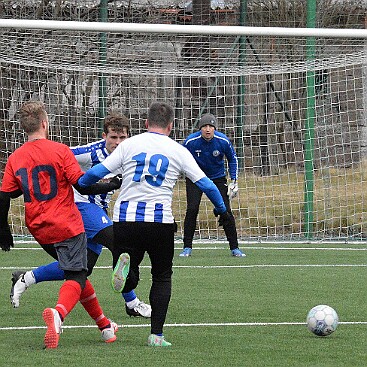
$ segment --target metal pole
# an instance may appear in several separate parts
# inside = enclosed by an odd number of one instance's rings
[[[99,73],[99,106],[98,111],[99,125],[101,130],[103,130],[103,121],[106,115],[107,105],[107,96],[106,77],[103,73]],[[103,32],[99,34],[99,63],[102,65],[106,63],[107,59],[107,34]],[[107,22],[108,18],[108,0],[100,0],[100,22]]]
[[[244,170],[244,153],[243,134],[245,122],[245,117],[244,119],[245,111],[244,105],[245,91],[245,77],[242,75],[238,75],[238,84],[237,89],[238,93],[237,104],[237,119],[236,123],[237,127],[237,134],[240,144],[236,144],[236,147],[238,159],[239,170]],[[239,38],[239,52],[238,61],[239,65],[243,65],[245,63],[246,37],[242,35]],[[247,4],[247,0],[241,0],[240,5],[240,16],[239,20],[240,26],[244,26],[246,19]]]
[[[315,72],[309,69],[306,76],[307,102],[305,132],[304,144],[305,170],[304,205],[304,231],[307,239],[312,239],[313,235],[314,194],[314,136],[315,114]],[[316,0],[307,0],[307,28],[315,28]],[[315,37],[307,37],[306,44],[306,54],[307,60],[311,61],[315,59]]]

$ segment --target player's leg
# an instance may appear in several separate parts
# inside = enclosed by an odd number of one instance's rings
[[[10,293],[10,298],[12,306],[15,308],[19,307],[20,303],[20,298],[22,295],[31,285],[45,281],[50,281],[61,280],[65,279],[64,272],[59,266],[58,262],[56,260],[55,262],[39,267],[33,270],[25,271],[27,270],[18,270],[13,272],[11,280],[12,282]],[[55,250],[53,246],[46,245],[44,247],[46,251],[52,257],[57,259],[57,255]]]
[[[88,313],[95,321],[101,332],[102,338],[105,342],[112,342],[116,340],[115,331],[117,330],[116,325],[106,318],[100,305],[94,289],[91,283],[87,278],[87,241],[84,232],[81,236],[77,236],[62,243],[54,245],[57,253],[61,269],[65,272],[65,281],[60,289],[57,304],[54,309],[50,308],[45,309],[43,315],[47,328],[45,339],[45,344],[46,348],[57,348],[59,337],[61,330],[61,325],[67,315],[75,306],[79,300]]]
[[[46,324],[47,328],[44,340],[45,348],[57,348],[61,331],[61,325],[68,313],[70,313],[80,299],[83,288],[84,289],[87,277],[87,240],[84,232],[81,234],[54,245],[46,245],[42,246],[49,254],[49,249],[53,247],[56,251],[60,267],[65,272],[65,281],[60,288],[57,302],[55,308],[46,308],[43,313],[43,318]]]
[[[15,309],[20,306],[20,298],[22,295],[31,285],[47,281],[59,281],[65,279],[65,273],[60,267],[58,261],[41,266],[33,270],[26,271],[24,270],[13,271],[11,280],[12,284],[10,294],[11,303]],[[88,262],[88,275],[91,273],[102,250],[102,246],[93,244],[88,241],[88,256],[87,254]],[[52,248],[52,246],[46,246]]]
[[[101,332],[101,338],[107,343],[115,342],[116,338],[117,325],[107,318],[103,313],[103,311],[100,305],[93,286],[87,278],[85,286],[81,293],[80,300],[81,304],[90,316],[95,322]]]
[[[102,250],[96,247],[102,245],[108,248],[112,251],[114,239],[114,235],[112,222],[102,208],[94,204],[82,203],[78,203],[78,207],[82,215],[88,240],[88,248],[97,253],[100,254]],[[125,293],[121,292],[125,302],[125,311],[129,316],[150,318],[151,314],[151,307],[138,298],[134,290],[129,291],[131,292]],[[88,253],[88,269],[90,274],[94,266],[92,267],[89,262],[90,257]]]
[[[171,280],[172,276],[172,264],[174,252],[174,224],[149,223],[145,223],[147,228],[144,232],[149,240],[145,240],[145,246],[151,261],[152,284],[150,292],[150,302],[152,306],[151,327],[151,334],[148,339],[148,345],[153,346],[170,346],[171,344],[164,339],[163,332],[163,328],[165,321],[171,296],[171,292],[172,284]]]
[[[113,256],[113,265],[115,270],[118,267],[121,257],[128,256],[129,258],[129,271],[124,282],[123,293],[128,294],[135,289],[138,284],[140,275],[139,266],[144,257],[145,252],[141,245],[140,247],[141,237],[144,237],[144,233],[140,233],[137,235],[138,230],[135,222],[114,222],[114,230],[115,238]]]
[[[228,212],[230,216],[230,221],[222,224],[221,218],[219,218],[219,225],[223,225],[224,230],[228,241],[232,256],[241,257],[247,256],[239,249],[237,232],[236,228],[235,219],[231,210],[231,207],[228,195],[227,193],[228,191],[227,181],[225,177],[221,178],[215,179],[213,181],[216,186],[220,192]]]
[[[191,255],[192,251],[192,244],[195,231],[196,227],[196,222],[199,209],[200,203],[202,196],[202,191],[190,180],[186,177],[186,193],[187,205],[185,217],[184,222],[183,250],[179,256],[186,257]]]
[[[150,300],[152,304],[152,314],[151,318],[152,332],[148,340],[148,344],[152,346],[167,346],[172,345],[164,339],[163,332],[163,327],[171,295],[171,287],[172,265],[174,250],[174,235],[175,227],[174,223],[170,224],[135,222],[115,222],[114,226],[115,240],[114,244],[113,261],[114,267],[118,262],[119,257],[123,252],[127,252],[130,256],[130,270],[124,288],[124,292],[128,292],[137,287],[139,280],[139,266],[144,257],[145,252],[147,251],[151,260],[152,268],[152,285],[150,295]]]
[[[151,306],[140,300],[137,296],[134,289],[129,292],[122,292],[122,295],[124,299],[125,303],[125,310],[127,314],[131,317],[139,317],[150,318],[151,316]]]

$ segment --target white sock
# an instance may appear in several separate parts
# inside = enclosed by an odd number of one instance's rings
[[[132,309],[138,305],[140,301],[138,297],[137,296],[134,300],[127,302],[126,303],[127,307],[130,309]]]
[[[28,271],[24,274],[24,278],[26,286],[29,287],[31,285],[35,284],[36,282],[33,272],[34,271]]]

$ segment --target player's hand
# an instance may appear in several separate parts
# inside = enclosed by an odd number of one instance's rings
[[[13,237],[11,233],[9,225],[5,227],[0,229],[0,246],[3,251],[10,251],[10,247],[14,247]]]
[[[232,180],[232,182],[228,185],[228,189],[227,193],[230,200],[231,200],[237,196],[238,192],[238,185],[236,180]]]
[[[111,190],[116,190],[120,188],[122,183],[122,175],[120,174],[118,175],[117,175],[110,179],[110,184],[112,184],[112,186]]]

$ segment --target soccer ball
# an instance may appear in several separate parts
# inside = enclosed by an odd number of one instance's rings
[[[331,307],[327,305],[317,305],[310,310],[307,316],[306,320],[308,329],[313,333],[318,336],[327,336],[334,332],[338,325],[339,319],[337,314],[335,310]]]

